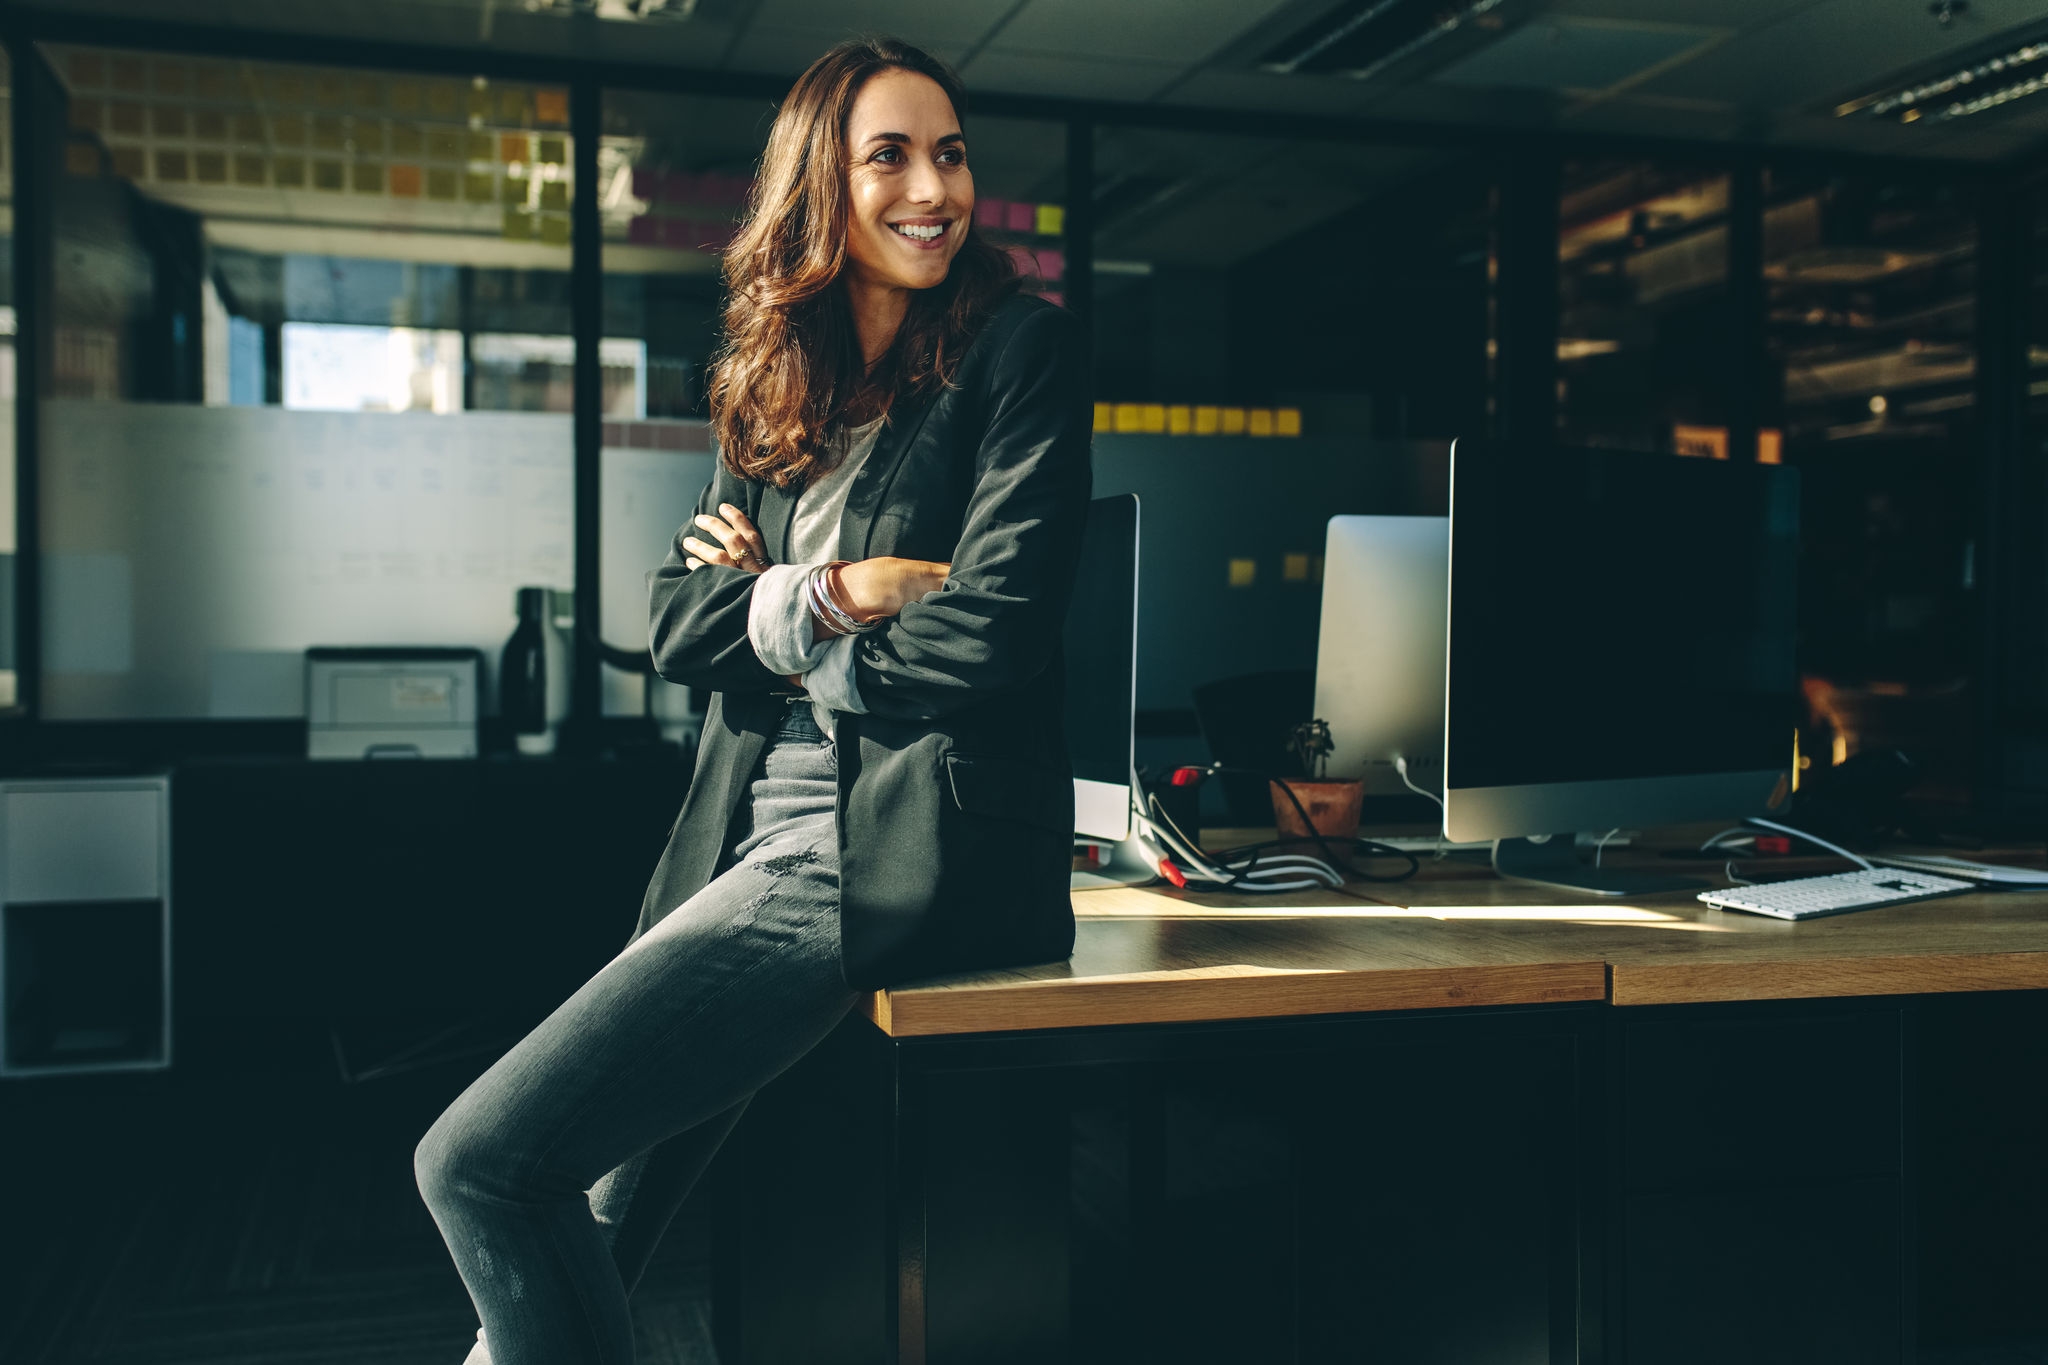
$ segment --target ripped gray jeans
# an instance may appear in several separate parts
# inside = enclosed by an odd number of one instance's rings
[[[627,1299],[675,1211],[755,1092],[821,1041],[857,999],[839,975],[835,751],[816,726],[807,703],[796,702],[758,770],[725,871],[626,948],[469,1086],[430,1127],[415,1151],[416,1180],[483,1323],[470,1365],[624,1365],[634,1358]]]

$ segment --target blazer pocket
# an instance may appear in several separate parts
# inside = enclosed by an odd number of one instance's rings
[[[1073,829],[1073,790],[1071,777],[1062,772],[1007,758],[948,753],[945,760],[952,800],[964,812],[1017,822],[1053,833],[1071,836]]]

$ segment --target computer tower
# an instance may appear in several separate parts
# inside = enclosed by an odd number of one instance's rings
[[[117,778],[0,780],[0,1077],[166,1068],[171,1058],[171,1011],[169,777],[151,775]]]

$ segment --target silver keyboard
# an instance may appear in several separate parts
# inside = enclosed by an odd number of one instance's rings
[[[1964,893],[1980,888],[1973,883],[1928,873],[1883,867],[1698,893],[1698,899],[1709,905],[1790,920],[1799,920]]]

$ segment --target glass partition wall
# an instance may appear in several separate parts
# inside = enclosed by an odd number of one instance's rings
[[[522,586],[572,588],[569,282],[573,164],[567,89],[542,84],[45,45],[59,108],[43,111],[53,150],[48,388],[39,405],[44,717],[55,720],[288,718],[304,714],[304,649],[317,645],[472,645],[485,652],[484,712],[495,711],[494,669]],[[637,404],[647,382],[639,346],[607,346],[611,402]]]

